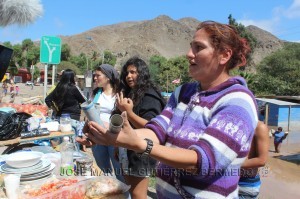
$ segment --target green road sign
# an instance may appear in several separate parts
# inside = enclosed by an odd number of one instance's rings
[[[40,61],[41,63],[54,64],[58,64],[60,63],[61,55],[61,39],[57,37],[48,36],[44,36],[41,38],[40,47]]]

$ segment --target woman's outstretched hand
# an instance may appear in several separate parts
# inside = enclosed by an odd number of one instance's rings
[[[76,140],[79,142],[83,144],[87,144],[86,143],[90,146],[90,144],[98,144],[103,145],[118,146],[134,150],[135,148],[136,150],[137,145],[141,140],[137,135],[135,131],[131,127],[127,118],[127,114],[128,113],[124,112],[120,115],[123,117],[124,122],[122,130],[117,134],[114,134],[110,132],[107,128],[105,128],[94,122],[89,122],[86,129],[85,127],[84,129],[84,133],[87,138],[83,143],[82,140]]]

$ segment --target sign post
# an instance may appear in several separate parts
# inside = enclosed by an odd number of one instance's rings
[[[58,37],[48,36],[44,36],[41,38],[40,47],[40,61],[41,63],[45,63],[44,76],[44,99],[46,98],[47,88],[47,77],[48,71],[47,73],[48,64],[53,64],[55,65],[60,63],[61,55],[61,39]],[[53,76],[52,79],[54,78]]]
[[[34,76],[33,78],[34,74],[35,66],[33,65],[32,64],[30,68],[31,70],[31,81],[34,85]]]

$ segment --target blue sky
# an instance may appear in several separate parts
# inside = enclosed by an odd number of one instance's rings
[[[150,20],[160,15],[167,15],[173,19],[177,20],[186,17],[192,17],[201,21],[206,20],[213,20],[224,23],[228,23],[228,17],[230,13],[237,21],[247,25],[255,25],[273,34],[283,40],[300,42],[300,0],[255,0],[247,1],[225,0],[214,0],[210,1],[204,0],[106,0],[41,0],[44,9],[44,13],[42,17],[37,19],[34,23],[27,26],[12,25],[5,27],[0,27],[0,42],[9,41],[14,44],[28,38],[34,40],[38,40],[43,36],[56,36],[61,35],[68,36],[78,34],[86,31],[98,26],[108,25],[128,21]]]

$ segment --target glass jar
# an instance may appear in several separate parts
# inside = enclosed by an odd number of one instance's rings
[[[71,121],[70,114],[66,113],[67,114],[62,114],[60,118],[60,131],[63,132],[68,132],[72,131]]]

